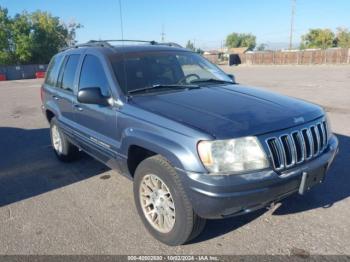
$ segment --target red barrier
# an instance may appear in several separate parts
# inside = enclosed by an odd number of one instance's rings
[[[43,71],[39,71],[35,73],[36,78],[45,78],[45,72]]]
[[[5,81],[6,79],[6,75],[4,74],[0,74],[0,81]]]

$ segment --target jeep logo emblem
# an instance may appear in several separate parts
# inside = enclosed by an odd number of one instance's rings
[[[305,121],[303,117],[296,117],[298,118],[294,118],[294,123],[297,123],[295,124],[299,123],[303,123]]]

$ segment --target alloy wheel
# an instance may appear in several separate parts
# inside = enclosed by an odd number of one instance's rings
[[[175,207],[173,199],[170,191],[168,187],[164,182],[164,181],[157,176],[153,174],[148,174],[143,177],[140,185],[139,194],[142,209],[144,214],[146,218],[153,228],[162,233],[166,233],[170,232],[173,228],[175,223]]]

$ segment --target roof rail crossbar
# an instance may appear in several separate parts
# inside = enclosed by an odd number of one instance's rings
[[[114,39],[110,40],[101,40],[104,42],[138,42],[143,43],[156,44],[157,42],[153,40],[149,41],[145,40],[138,40],[122,39]]]

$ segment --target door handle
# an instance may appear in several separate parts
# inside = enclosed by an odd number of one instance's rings
[[[60,98],[55,95],[53,95],[54,100],[58,101]]]
[[[79,111],[83,111],[83,109],[80,105],[76,104],[73,106]]]

